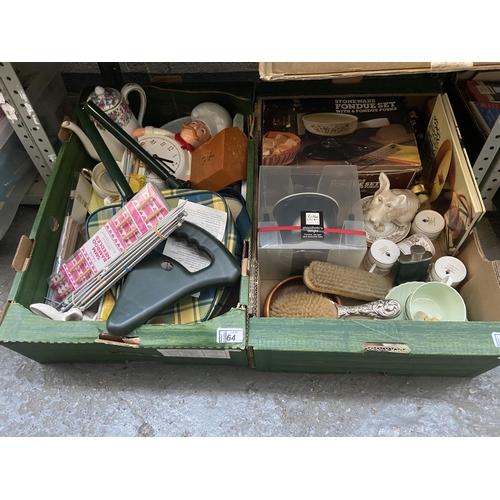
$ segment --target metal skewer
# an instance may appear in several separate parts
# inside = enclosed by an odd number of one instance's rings
[[[163,239],[181,224],[186,215],[184,211],[176,216],[170,218],[162,224],[160,222],[156,228],[151,229],[135,244],[130,247],[105,268],[72,294],[71,298],[67,298],[63,303],[68,301],[73,305],[80,306],[79,302],[82,297],[87,295],[95,287],[113,278],[114,273],[123,271],[127,272],[136,264]],[[161,239],[156,232],[156,230],[161,235]]]
[[[98,299],[110,288],[120,280],[136,265],[144,258],[144,253],[138,250],[135,256],[128,256],[129,260],[125,262],[111,266],[98,275],[83,287],[69,297],[64,300],[60,308],[61,312],[65,312],[73,307],[77,307],[83,311],[92,305]],[[175,230],[180,224],[177,224],[171,228],[171,232]]]

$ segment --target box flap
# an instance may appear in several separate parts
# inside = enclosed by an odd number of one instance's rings
[[[366,76],[375,76],[418,73],[432,73],[471,70],[477,70],[500,69],[500,63],[496,62],[299,62],[260,62],[259,67],[260,78],[266,81],[318,79],[333,79]]]
[[[12,267],[16,272],[24,271],[28,266],[32,251],[34,242],[27,237],[28,236],[23,235],[20,240],[18,247],[12,262]]]
[[[125,346],[135,348],[140,348],[140,337],[120,337],[105,333],[100,335],[96,340],[95,338],[95,343],[99,343],[109,345],[121,346]]]
[[[10,301],[6,301],[0,313],[0,325],[1,325],[5,316],[7,312],[7,310],[10,304]]]
[[[496,260],[491,261],[485,256],[483,245],[476,229],[472,231],[460,253],[460,257],[467,269],[467,277],[465,282],[461,287],[460,292],[466,303],[467,307],[469,321],[500,321],[500,310],[494,305],[499,303],[500,299],[500,261]]]

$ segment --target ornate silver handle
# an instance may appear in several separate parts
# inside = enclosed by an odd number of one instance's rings
[[[390,300],[379,300],[356,306],[349,306],[337,305],[339,319],[351,316],[363,316],[380,319],[392,319],[398,317],[401,313],[401,304],[397,301],[392,299]]]

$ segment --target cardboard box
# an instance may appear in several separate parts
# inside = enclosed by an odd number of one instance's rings
[[[479,321],[500,322],[500,308],[493,306],[500,303],[500,246],[496,237],[488,234],[489,223],[486,218],[478,228],[472,231],[461,251],[461,260],[466,265],[468,272],[467,279],[460,289],[461,294],[467,304],[469,313],[469,320],[473,322]]]
[[[457,254],[468,267],[469,273],[460,290],[471,314],[469,322],[429,323],[402,321],[349,320],[303,320],[264,318],[259,310],[270,288],[277,281],[260,278],[256,244],[257,217],[253,217],[254,225],[252,237],[248,241],[247,262],[236,299],[229,311],[205,323],[179,326],[146,325],[140,328],[140,343],[131,345],[110,337],[101,322],[76,322],[57,324],[50,320],[36,317],[29,311],[29,304],[43,298],[46,292],[45,278],[52,272],[52,260],[46,256],[55,255],[59,234],[50,230],[51,217],[62,220],[75,169],[92,166],[92,162],[76,137],[62,147],[55,170],[32,231],[22,242],[23,255],[19,260],[20,270],[16,276],[0,326],[0,342],[5,346],[39,362],[121,362],[133,360],[186,364],[205,363],[248,366],[264,371],[335,373],[371,372],[388,374],[472,377],[499,366],[500,347],[494,334],[500,330],[498,279],[500,264],[488,256],[483,244],[483,235],[476,228]],[[254,96],[272,95],[277,96],[353,94],[352,86],[334,86],[330,83],[307,82],[307,93],[302,81],[296,81],[291,87],[264,83],[251,88],[248,93],[220,83],[200,88],[200,95],[181,85],[171,92],[170,87],[148,89],[148,111],[145,121],[158,127],[179,116],[186,116],[193,105],[209,98],[249,116],[255,108]],[[356,95],[365,94],[403,95],[422,106],[441,91],[439,80],[423,75],[422,78],[399,79],[383,78],[376,82],[356,84]],[[248,209],[253,216],[259,183],[257,155],[251,156],[258,144],[250,143],[247,185]],[[217,344],[217,328],[234,329],[244,332],[245,339],[239,343]],[[257,125],[259,120],[257,104],[253,119]]]
[[[0,319],[0,342],[5,346],[38,362],[122,362],[134,360],[181,364],[249,365],[246,349],[247,322],[246,303],[249,297],[246,258],[242,263],[242,276],[222,314],[202,323],[178,325],[146,324],[134,331],[134,339],[125,339],[107,334],[105,321],[58,322],[35,315],[28,309],[31,303],[44,302],[47,292],[47,277],[51,274],[67,203],[75,171],[93,167],[95,163],[88,155],[79,139],[75,136],[62,145],[57,161],[31,233],[23,238],[16,259],[16,277]],[[220,103],[232,114],[241,113],[247,116],[253,112],[253,85],[237,84],[226,86],[227,92],[216,91],[208,84],[204,86],[157,86],[145,89],[148,97],[148,108],[157,112],[146,116],[145,122],[157,127],[178,117],[177,108],[183,112],[206,100]],[[59,230],[51,231],[55,221],[59,221]],[[248,160],[252,165],[255,158],[251,155]],[[233,332],[230,336],[221,334],[229,331]],[[244,245],[245,256],[248,240]],[[86,99],[83,91],[81,99]]]
[[[499,366],[500,342],[499,328],[500,310],[495,306],[500,300],[500,260],[488,260],[482,247],[485,235],[474,230],[461,250],[460,257],[468,269],[468,275],[459,290],[466,304],[470,320],[465,322],[432,322],[356,319],[352,320],[312,319],[295,320],[278,318],[250,317],[248,348],[254,360],[256,369],[263,371],[321,373],[373,372],[393,375],[444,376],[472,377]],[[272,280],[260,280],[261,307],[265,296],[275,284]],[[497,246],[495,255],[500,256]]]
[[[252,266],[251,290],[256,290],[250,301],[248,349],[257,370],[316,373],[332,373],[373,372],[404,375],[474,376],[499,365],[500,344],[493,335],[499,328],[497,311],[493,313],[491,304],[496,302],[498,284],[497,273],[498,264],[484,261],[478,243],[483,236],[478,233],[465,241],[457,255],[470,270],[459,291],[464,290],[463,295],[470,317],[468,322],[424,322],[400,320],[354,320],[268,318],[262,315],[267,295],[279,281],[271,279],[260,271],[262,264],[258,259]],[[419,129],[426,132],[429,116],[423,112],[429,101],[442,93],[441,88],[431,85],[435,78],[423,76],[415,79],[383,78],[368,82],[334,84],[327,82],[305,82],[301,81],[266,84],[256,94],[263,99],[270,97],[278,100],[280,93],[283,98],[309,97],[313,93],[320,96],[337,95],[375,95],[374,88],[379,88],[381,95],[405,95],[424,120]],[[433,260],[442,255],[439,247]],[[488,282],[488,287],[482,287],[480,282]],[[488,277],[480,278],[486,272]]]
[[[258,64],[261,79],[265,81],[304,80],[355,78],[366,76],[385,76],[406,74],[438,73],[470,70],[471,71],[499,69],[500,64],[497,62],[384,62],[262,62]]]

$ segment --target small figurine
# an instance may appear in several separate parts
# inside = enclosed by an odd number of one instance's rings
[[[165,164],[166,168],[180,179],[188,180],[191,173],[191,153],[197,148],[226,128],[232,127],[232,120],[226,109],[216,103],[205,102],[198,105],[193,109],[190,117],[191,121],[182,124],[182,129],[180,133],[174,133],[164,129],[150,126],[137,128],[133,131],[132,136],[138,139],[141,146],[154,157]],[[160,135],[164,140],[158,141]],[[148,174],[151,178],[156,179],[153,175]]]
[[[385,231],[385,223],[392,222],[399,226],[403,226],[411,222],[414,218],[420,207],[421,203],[427,199],[426,195],[417,195],[412,191],[408,189],[390,189],[390,181],[385,173],[382,171],[379,177],[380,186],[373,196],[366,210],[364,210],[364,219],[372,223],[376,231],[381,232]]]
[[[198,105],[193,109],[190,117],[192,121],[182,124],[182,132],[175,134],[166,130],[153,127],[139,128],[135,129],[132,135],[135,137],[141,137],[150,130],[153,129],[156,134],[174,138],[180,143],[183,148],[191,152],[209,139],[213,137],[219,132],[224,129],[232,126],[232,120],[226,109],[215,103],[205,102]]]

